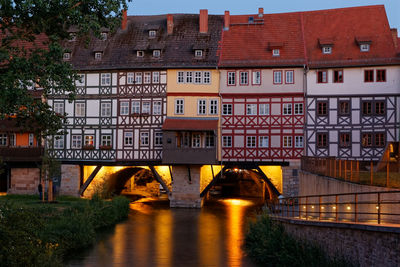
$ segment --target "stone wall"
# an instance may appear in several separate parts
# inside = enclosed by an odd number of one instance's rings
[[[201,165],[190,165],[190,179],[189,176],[188,166],[181,165],[179,166],[173,166],[172,169],[173,180],[172,185],[172,193],[170,197],[170,207],[201,208],[203,202],[200,196],[200,173]]]
[[[15,194],[38,194],[38,186],[40,179],[40,168],[11,168],[11,187],[8,191],[8,193]]]
[[[291,235],[299,239],[309,241],[318,245],[331,257],[339,256],[348,260],[357,266],[400,266],[400,228],[356,224],[344,223],[320,222],[315,222],[286,219],[279,219],[282,223],[286,231]]]
[[[67,165],[63,164],[62,166],[61,164],[61,178],[60,195],[62,195],[79,196],[80,180],[80,169],[79,165]]]
[[[299,177],[300,165],[300,161],[291,161],[289,166],[282,167],[282,194],[286,197],[295,196],[299,195]]]

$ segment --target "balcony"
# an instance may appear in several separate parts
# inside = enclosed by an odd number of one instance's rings
[[[164,146],[162,162],[164,164],[199,164],[203,165],[204,164],[216,164],[217,162],[216,152],[216,148],[176,148],[165,148]]]
[[[0,145],[0,158],[5,162],[25,162],[40,161],[44,151],[42,147],[15,147],[11,146],[1,147]]]

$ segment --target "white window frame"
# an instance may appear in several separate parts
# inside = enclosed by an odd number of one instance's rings
[[[161,50],[157,49],[155,50],[153,50],[153,57],[158,58],[161,56]]]
[[[107,117],[111,116],[111,110],[112,110],[111,106],[111,102],[102,102],[101,105],[101,116],[103,117]]]
[[[112,146],[112,135],[110,134],[102,134],[101,137],[101,146]]]
[[[30,146],[34,146],[34,134],[33,133],[29,133],[28,138],[28,145]]]
[[[102,41],[103,39],[103,41],[107,40],[107,32],[102,32],[100,35]]]
[[[304,140],[303,136],[295,136],[295,148],[302,148],[304,147],[303,140]]]
[[[149,38],[155,38],[156,36],[156,30],[149,30]]]
[[[120,115],[129,115],[129,101],[121,101],[120,104]]]
[[[370,48],[370,44],[360,44],[360,51],[363,52],[369,52]]]
[[[209,102],[209,115],[218,115],[218,99],[210,99]]]
[[[269,115],[270,113],[270,105],[265,103],[261,103],[260,105],[259,103],[259,115]]]
[[[204,71],[203,74],[203,83],[206,84],[210,84],[211,82],[211,72],[209,71]]]
[[[291,148],[293,145],[293,141],[292,143],[293,139],[292,136],[283,136],[283,142],[282,146],[285,148]]]
[[[322,47],[322,53],[325,54],[331,54],[332,52],[332,47],[330,46],[326,46]]]
[[[101,86],[110,86],[111,84],[111,73],[102,73],[101,76]]]
[[[95,60],[101,60],[102,58],[102,54],[104,53],[100,52],[95,52],[95,57],[94,55]]]
[[[131,114],[140,114],[140,100],[132,100],[131,107]]]
[[[222,115],[232,115],[233,111],[233,104],[223,104],[222,107]]]
[[[154,146],[162,146],[163,144],[163,133],[161,132],[155,132],[154,141]]]
[[[135,76],[133,72],[128,72],[127,75],[127,84],[133,84],[135,83],[135,79],[134,76]]]
[[[184,83],[184,72],[182,71],[178,71],[177,74],[177,83]]]
[[[294,71],[292,70],[289,70],[285,71],[285,84],[294,84]]]
[[[153,101],[153,115],[161,115],[162,113],[162,102],[160,101]]]
[[[140,145],[143,146],[149,146],[150,140],[150,136],[149,132],[140,132]]]
[[[76,82],[76,84],[81,86],[85,85],[85,74],[78,74],[79,78]]]
[[[72,135],[71,138],[71,149],[81,149],[82,147],[82,135]]]
[[[174,107],[175,114],[180,115],[184,114],[184,99],[175,99],[175,109]]]
[[[222,147],[232,147],[232,136],[223,136],[222,139]]]
[[[201,134],[197,133],[193,133],[192,136],[192,146],[190,147],[195,148],[201,148]]]
[[[257,104],[251,103],[253,104],[246,104],[246,115],[257,115]]]
[[[194,74],[194,83],[197,84],[201,84],[202,82],[202,72],[200,71],[195,71]]]
[[[71,59],[71,53],[69,52],[65,52],[63,55],[63,60],[67,61]]]
[[[64,115],[64,102],[54,102],[54,107],[53,109],[55,113],[62,115]]]
[[[127,146],[132,146],[133,144],[133,132],[124,132],[124,145]]]
[[[137,50],[136,56],[139,57],[144,57],[144,51],[140,50],[138,52]]]
[[[252,74],[252,84],[255,85],[260,85],[261,83],[261,71],[257,70],[258,71],[253,71]]]
[[[143,101],[142,104],[142,114],[150,114],[151,112],[151,102],[149,101]]]
[[[160,83],[160,72],[153,72],[152,75],[152,82],[153,84],[157,84]]]
[[[256,136],[246,136],[246,147],[249,148],[255,148],[257,145],[257,140]]]
[[[280,49],[272,49],[272,56],[280,56]]]
[[[136,72],[135,75],[135,84],[142,84],[143,78],[142,80],[143,75],[142,77],[142,72]]]
[[[227,85],[230,86],[235,86],[236,84],[236,72],[234,71],[229,71],[227,74]]]
[[[150,84],[151,82],[151,72],[144,72],[143,77],[143,83],[146,84]]]
[[[203,50],[198,49],[196,50],[195,51],[195,57],[200,58],[203,56]]]
[[[16,135],[15,133],[11,133],[10,135],[9,133],[9,145],[12,146],[16,146]],[[32,145],[29,146],[32,146],[33,144],[33,139],[32,140],[32,142],[30,142],[31,140],[29,140],[29,145],[30,144],[32,143]]]
[[[248,71],[241,71],[240,74],[240,82],[239,84],[243,86],[243,85],[247,85],[249,84],[248,73],[249,75]]]
[[[75,117],[85,117],[86,115],[86,103],[84,102],[75,102]]]
[[[282,84],[282,70],[276,70],[274,71],[273,72],[273,84]]]
[[[58,135],[54,136],[54,149],[64,149],[65,142],[64,135]]]
[[[259,147],[262,148],[268,148],[269,146],[269,136],[259,136]]]
[[[193,72],[191,71],[187,71],[189,72],[185,72],[185,83],[193,83]]]
[[[297,115],[302,115],[304,112],[304,107],[303,103],[294,103],[294,114]]]
[[[207,100],[205,99],[198,99],[197,104],[197,111],[198,115],[206,115],[207,113]]]
[[[283,103],[282,112],[283,115],[291,115],[293,114],[293,110],[292,103]]]

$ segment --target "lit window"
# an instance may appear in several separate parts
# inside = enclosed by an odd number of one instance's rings
[[[101,136],[101,145],[104,146],[111,146],[112,144],[112,136],[109,134],[105,134]]]
[[[236,84],[235,75],[237,73],[233,72],[229,72],[227,73],[228,77],[228,82],[227,80],[228,85],[234,85]]]
[[[84,117],[86,113],[85,105],[86,107],[85,103],[80,102],[76,102],[78,103],[75,103],[75,116],[78,117]]]
[[[111,103],[109,102],[105,102],[107,103],[101,103],[101,115],[102,117],[106,117],[111,116]]]
[[[292,115],[292,104],[290,103],[287,103],[283,104],[283,115]]]
[[[303,136],[295,136],[295,148],[303,148]]]
[[[159,50],[153,50],[153,57],[160,57],[161,51]]]
[[[270,147],[269,146],[269,137],[267,136],[260,136],[259,139],[259,147],[264,148]]]
[[[184,99],[175,99],[175,114],[184,114]]]
[[[360,51],[363,52],[368,52],[370,49],[370,45],[368,44],[361,44],[360,47]]]
[[[288,147],[292,147],[292,136],[283,136],[283,147],[288,148]]]
[[[141,132],[140,135],[140,145],[145,146],[149,145],[149,133],[147,132]]]
[[[203,51],[201,50],[195,50],[195,57],[202,57],[203,55]]]
[[[128,115],[129,113],[129,102],[127,101],[123,101],[125,102],[120,102],[120,115]]]
[[[131,132],[125,132],[124,135],[124,145],[128,146],[132,146],[133,144],[133,133]]]
[[[177,83],[184,83],[184,72],[182,71],[178,71],[177,79]]]
[[[163,143],[163,133],[161,132],[155,132],[154,145],[157,146],[161,146]]]
[[[101,85],[103,86],[107,86],[111,85],[111,74],[109,73],[102,73],[101,76]]]
[[[331,54],[332,52],[332,47],[328,46],[324,46],[323,48],[322,46],[322,53],[325,54]]]
[[[64,53],[63,56],[63,60],[70,60],[71,54],[72,53],[66,52],[68,53]]]
[[[275,56],[279,56],[280,54],[280,50],[278,49],[273,49],[272,51],[272,55]]]
[[[209,114],[212,115],[217,115],[218,113],[218,101],[217,99],[213,99],[208,102],[210,102],[209,109],[210,107]]]
[[[129,72],[128,74],[127,72],[127,83],[129,84],[133,84],[134,82],[134,74],[133,72]]]
[[[198,114],[201,115],[205,115],[206,113],[206,100],[204,99],[200,99],[202,100],[198,100]]]
[[[95,54],[95,58],[96,60],[100,60],[102,57],[102,52],[96,52]]]
[[[222,110],[223,115],[232,115],[232,104],[223,104],[222,106],[223,110],[223,112]]]
[[[71,146],[72,149],[80,149],[82,146],[82,136],[80,135],[72,135]]]
[[[137,57],[144,57],[144,51],[137,51]]]
[[[87,146],[93,147],[94,145],[94,136],[92,135],[86,135],[83,137],[85,137],[84,141],[84,145]]]
[[[153,114],[156,115],[161,115],[162,111],[162,105],[161,101],[154,101],[153,104]]]
[[[247,104],[246,107],[246,114],[249,115],[257,115],[257,104]]]
[[[252,83],[255,85],[260,85],[261,83],[261,72],[259,71],[254,71],[252,72],[253,78]]]
[[[232,147],[232,136],[223,136],[223,140],[222,145],[224,147]]]
[[[259,104],[259,115],[269,115],[270,110],[269,109],[269,104]]]
[[[204,73],[203,71],[203,83],[206,84],[210,84],[211,80],[211,73],[209,71],[205,71]]]
[[[288,84],[293,84],[294,82],[294,71],[292,70],[288,70],[290,71],[285,71],[285,83]]]
[[[251,147],[249,148],[256,147],[256,136],[247,136],[246,143],[246,147]]]
[[[140,114],[140,101],[138,100],[133,100],[132,103],[132,114]]]
[[[276,84],[282,84],[282,71],[273,71],[273,83]]]

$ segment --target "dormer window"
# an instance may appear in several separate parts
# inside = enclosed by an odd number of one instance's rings
[[[254,23],[254,16],[253,18],[252,16],[248,18],[248,23]]]
[[[67,52],[63,54],[63,60],[67,61],[70,60],[71,56],[71,53],[69,52]]]
[[[272,51],[272,55],[275,56],[280,56],[280,49],[273,49]]]
[[[156,37],[156,30],[150,30],[149,33],[149,38],[153,38]]]
[[[201,50],[195,50],[195,57],[200,58],[203,56],[203,51]]]
[[[325,54],[331,54],[332,52],[332,47],[330,46],[326,46],[322,47],[322,53]]]
[[[137,57],[144,57],[144,51],[137,51]]]
[[[105,41],[106,39],[107,41],[107,33],[106,32],[102,32],[101,35],[101,40]]]
[[[156,58],[160,57],[161,51],[159,50],[153,50],[153,57],[158,57]]]
[[[101,60],[102,56],[102,52],[96,52],[95,55],[95,59],[97,60]]]
[[[76,41],[76,33],[70,33],[69,36],[69,41],[74,42],[72,41]]]
[[[370,49],[370,45],[368,44],[360,44],[360,51],[363,52],[368,52]]]

